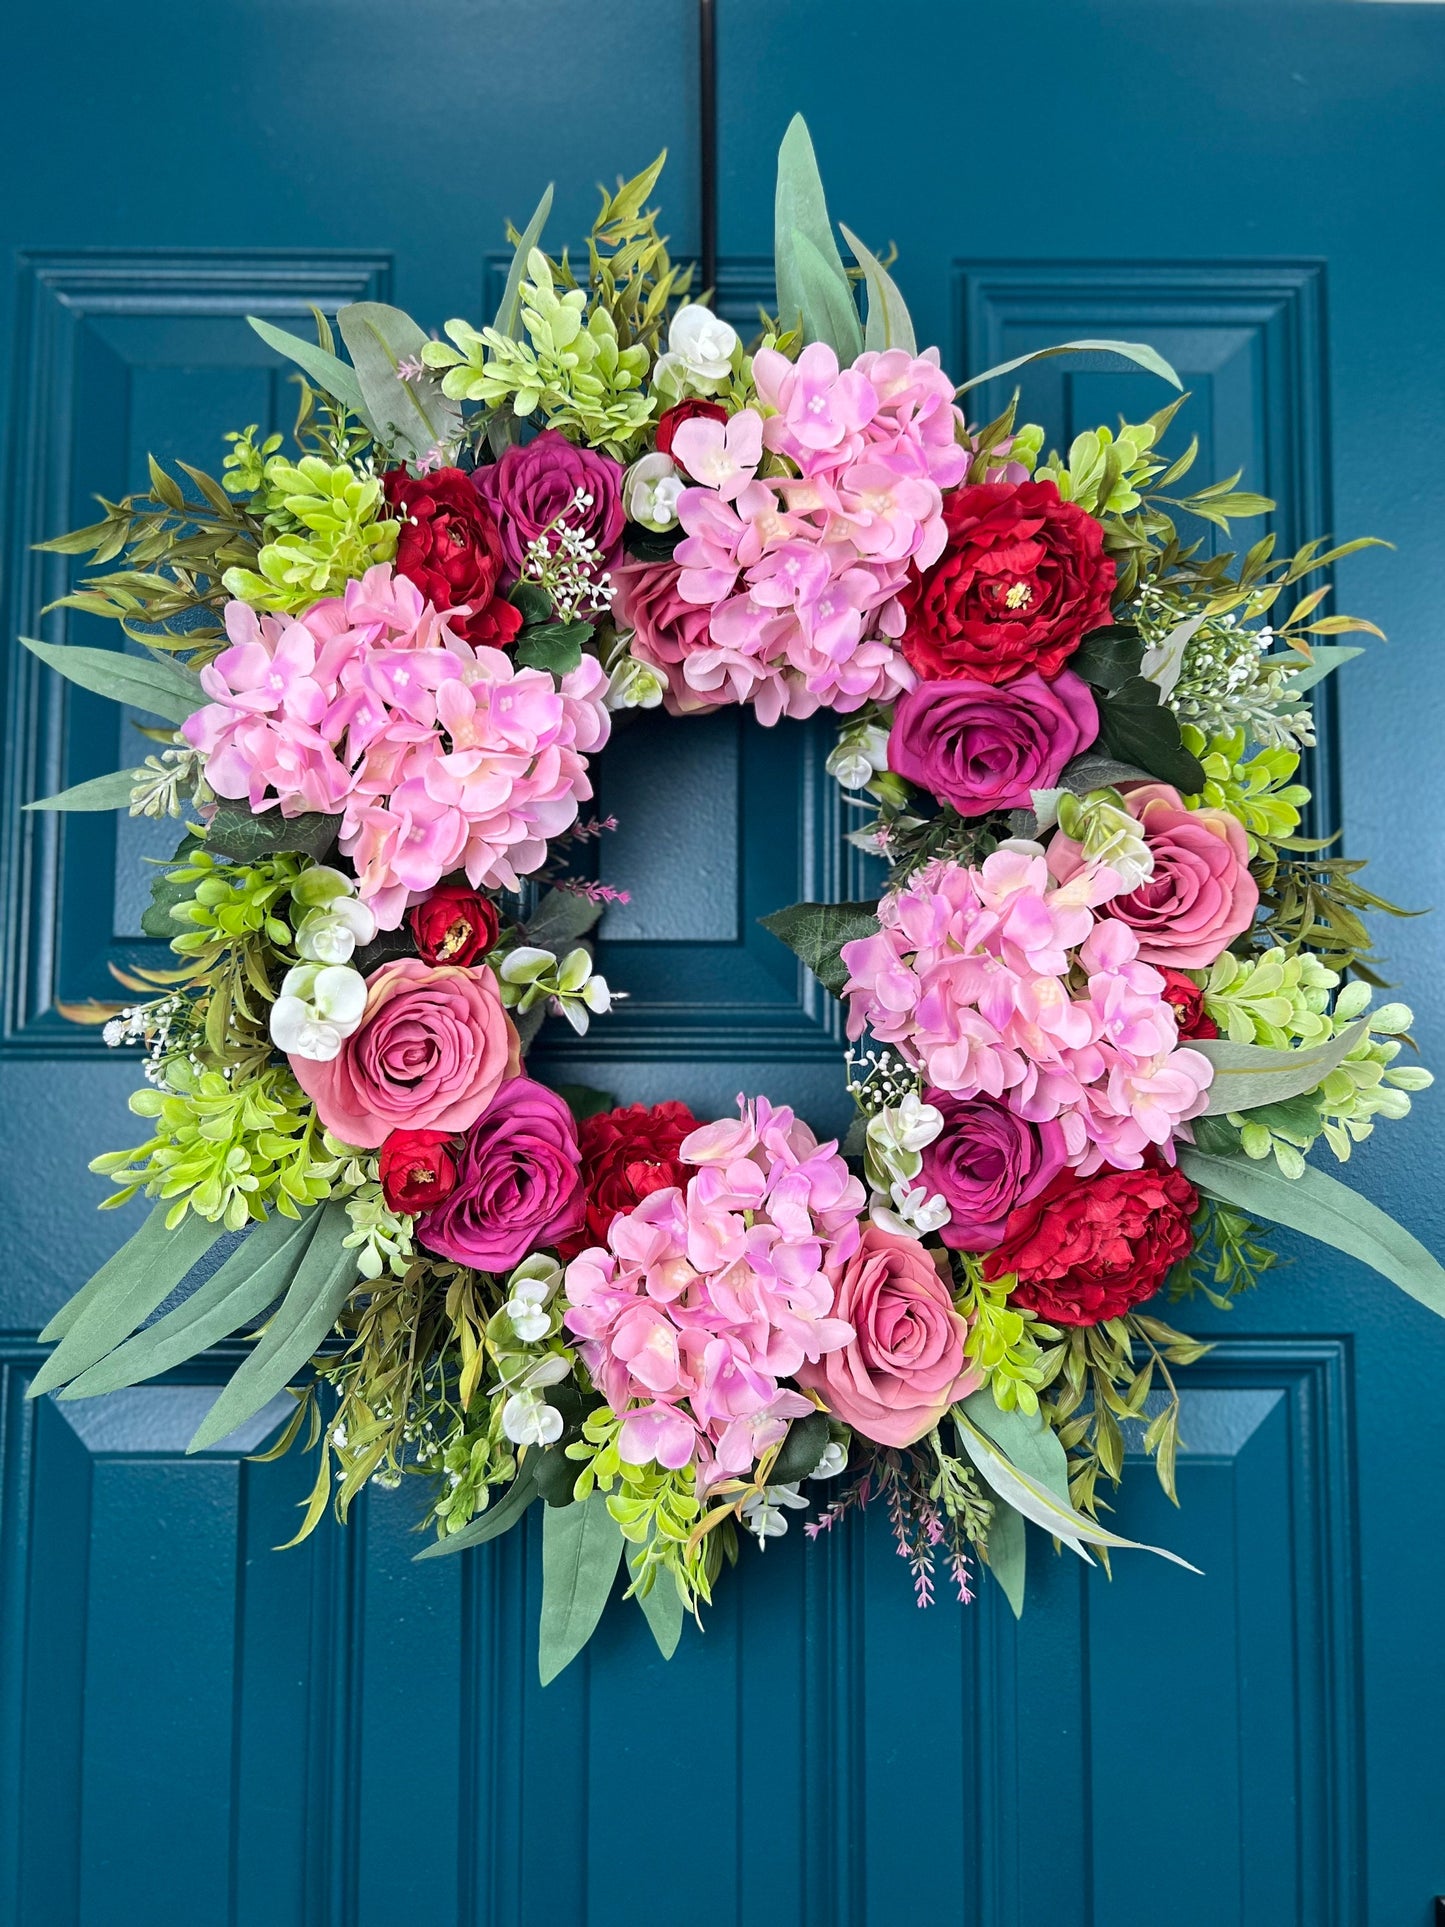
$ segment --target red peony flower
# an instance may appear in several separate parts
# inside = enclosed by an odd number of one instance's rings
[[[615,1217],[633,1208],[645,1197],[670,1186],[684,1187],[692,1171],[677,1158],[680,1145],[700,1123],[683,1103],[667,1100],[649,1109],[640,1103],[595,1115],[580,1123],[579,1140],[586,1197],[586,1228],[563,1251],[564,1258],[573,1256],[589,1244],[604,1244]]]
[[[522,624],[522,612],[496,593],[505,558],[498,525],[465,472],[449,467],[415,479],[399,467],[383,475],[385,498],[401,522],[395,565],[441,611],[467,606],[469,615],[453,617],[449,626],[472,645],[500,647],[512,641]]]
[[[1168,967],[1155,965],[1164,980],[1163,998],[1175,1008],[1180,1040],[1215,1039],[1220,1035],[1217,1025],[1204,1009],[1202,989],[1184,972]]]
[[[465,885],[442,884],[423,902],[411,907],[407,918],[420,955],[428,963],[468,966],[485,956],[497,940],[501,919],[491,899]]]
[[[1119,1316],[1157,1291],[1170,1268],[1189,1253],[1192,1243],[1190,1221],[1200,1205],[1197,1192],[1180,1171],[1156,1160],[1139,1170],[1125,1171],[1105,1168],[1085,1178],[1067,1169],[1038,1198],[1011,1213],[1002,1243],[984,1259],[984,1275],[991,1281],[1013,1273],[1019,1278],[1009,1302],[1059,1326],[1089,1326]]]
[[[1101,525],[1090,515],[1060,498],[1053,481],[966,485],[943,495],[943,513],[950,535],[943,555],[932,566],[911,578],[903,593],[906,622],[902,645],[907,659],[923,680],[965,677],[1004,684],[1034,669],[1047,679],[1056,675],[1087,633],[1108,619],[1116,567],[1103,553]]]
[[[400,1129],[392,1132],[380,1147],[379,1174],[385,1202],[393,1212],[413,1215],[446,1199],[456,1186],[458,1171],[453,1152],[460,1140],[456,1135],[440,1131]]]
[[[656,445],[658,453],[671,454],[674,433],[681,424],[691,419],[706,419],[724,423],[728,420],[728,410],[717,402],[698,398],[690,398],[681,401],[664,411],[658,420],[656,432]]]

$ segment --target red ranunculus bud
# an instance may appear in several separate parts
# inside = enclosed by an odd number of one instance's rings
[[[512,641],[522,625],[522,611],[496,594],[504,565],[503,543],[496,520],[465,472],[451,467],[415,478],[399,467],[383,475],[385,498],[400,522],[395,567],[441,611],[466,607],[470,613],[450,618],[449,627],[472,645],[500,647]]]
[[[1062,500],[1053,481],[975,483],[945,493],[942,506],[949,537],[942,556],[926,570],[911,576],[902,596],[906,619],[902,645],[907,660],[923,680],[969,679],[1000,685],[1032,671],[1052,680],[1088,632],[1107,621],[1117,571],[1104,550],[1100,523],[1076,505]]]
[[[457,1168],[453,1151],[459,1140],[456,1135],[438,1130],[394,1130],[383,1142],[379,1155],[379,1174],[385,1202],[392,1211],[412,1216],[449,1198],[457,1182]]]
[[[724,423],[728,420],[728,410],[718,402],[697,398],[690,398],[679,402],[662,413],[657,423],[656,446],[659,453],[671,454],[673,439],[676,429],[684,422],[695,419],[706,419]]]
[[[1164,980],[1163,998],[1175,1009],[1180,1040],[1215,1039],[1220,1035],[1217,1025],[1204,1009],[1202,989],[1187,975],[1178,969],[1155,965]]]
[[[500,928],[499,912],[489,898],[465,885],[442,884],[423,902],[412,907],[407,917],[420,956],[430,964],[470,965],[486,955],[495,944]]]

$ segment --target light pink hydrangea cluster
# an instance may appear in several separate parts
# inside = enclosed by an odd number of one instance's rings
[[[1086,1175],[1103,1165],[1139,1169],[1150,1145],[1172,1158],[1171,1142],[1180,1124],[1204,1111],[1213,1066],[1200,1052],[1179,1046],[1176,1019],[1160,973],[1139,961],[1135,932],[1097,909],[1121,891],[1120,878],[1109,868],[1088,863],[1063,885],[1055,883],[1039,846],[1021,843],[996,850],[977,870],[944,860],[928,866],[880,903],[878,935],[843,945],[851,1038],[869,1029],[923,1072],[929,1085],[964,1098],[987,1094],[1031,1121],[1060,1120],[1071,1164]]]
[[[821,1144],[793,1112],[760,1099],[740,1105],[741,1117],[704,1125],[683,1140],[679,1156],[697,1169],[685,1187],[658,1190],[612,1222],[607,1246],[585,1249],[566,1269],[566,1321],[594,1383],[623,1421],[618,1448],[627,1463],[698,1468],[699,1486],[744,1473],[785,1434],[789,1420],[815,1409],[809,1400],[779,1382],[851,1341],[854,1328],[832,1315],[835,1289],[825,1269],[843,1265],[858,1249],[864,1192],[831,1141]]]
[[[276,805],[287,818],[311,811],[343,815],[341,846],[382,929],[397,927],[410,900],[461,868],[475,885],[511,887],[545,860],[547,842],[575,821],[579,802],[592,796],[586,758],[607,741],[606,675],[591,655],[558,681],[542,670],[519,668],[500,650],[466,644],[412,582],[380,564],[299,616],[260,614],[240,600],[228,603],[224,619],[231,645],[200,672],[209,703],[185,721],[182,734],[206,759],[206,778],[218,797],[245,799],[255,813]]]
[[[917,357],[900,350],[864,353],[845,370],[827,344],[813,343],[793,362],[774,350],[759,350],[752,366],[763,411],[744,410],[725,423],[693,419],[675,429],[673,459],[703,486],[683,490],[677,508],[686,536],[675,551],[682,599],[711,610],[707,645],[689,651],[680,667],[689,692],[709,703],[752,702],[763,722],[809,715],[821,707],[851,712],[870,699],[889,700],[914,680],[896,645],[905,624],[897,598],[911,562],[926,568],[941,555],[946,539],[941,492],[964,479],[970,451],[958,441],[962,420],[935,349]],[[783,459],[787,472],[758,478],[765,453]]]

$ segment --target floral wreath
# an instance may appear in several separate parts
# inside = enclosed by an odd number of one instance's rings
[[[752,348],[690,291],[645,206],[662,161],[602,201],[583,282],[540,247],[551,191],[521,235],[495,323],[431,338],[395,307],[359,302],[308,341],[251,323],[302,370],[294,454],[253,427],[231,435],[220,482],[185,464],[50,546],[99,569],[60,605],[117,617],[139,652],[27,644],[70,680],[160,717],[155,754],[34,806],[187,819],[144,921],[179,965],[121,975],[132,1004],[63,1008],[144,1052],[146,1142],[93,1163],[151,1216],[42,1334],[58,1341],[31,1388],[84,1398],[152,1377],[236,1332],[255,1339],[196,1434],[193,1450],[225,1438],[290,1388],[297,1405],[271,1457],[305,1437],[321,1461],[298,1538],[369,1485],[422,1476],[435,1556],[485,1542],[544,1504],[541,1673],[548,1680],[587,1642],[620,1572],[668,1655],[747,1534],[764,1544],[802,1510],[810,1537],[881,1497],[924,1606],[942,1568],[966,1602],[982,1562],[1022,1609],[1027,1519],[1081,1555],[1130,1543],[1099,1522],[1100,1478],[1118,1483],[1130,1419],[1173,1495],[1179,1407],[1172,1370],[1205,1350],[1145,1306],[1198,1291],[1222,1306],[1273,1264],[1261,1221],[1310,1232],[1445,1311],[1445,1272],[1414,1239],[1306,1157],[1321,1141],[1339,1160],[1431,1078],[1399,1058],[1411,1012],[1373,997],[1360,868],[1300,833],[1310,686],[1361,650],[1313,640],[1373,625],[1320,611],[1323,570],[1364,543],[1212,555],[1171,518],[1227,527],[1273,506],[1230,481],[1171,495],[1194,457],[1159,452],[1182,395],[1143,423],[1085,431],[1060,455],[1014,413],[971,424],[964,397],[1033,356],[955,386],[914,332],[885,265],[845,228],[856,272],[841,261],[805,127],[795,120],[779,156],[776,314]],[[846,1006],[856,1124],[841,1148],[762,1095],[722,1121],[542,1084],[524,1057],[549,1011],[583,1034],[614,998],[586,937],[617,890],[571,873],[603,825],[582,813],[615,718],[660,704],[677,717],[745,702],[766,725],[831,709],[840,725],[829,768],[860,812],[852,840],[890,866],[878,902],[796,905],[764,920]],[[1147,346],[1086,342],[1122,356],[1180,385]],[[246,1232],[164,1311],[225,1233]]]

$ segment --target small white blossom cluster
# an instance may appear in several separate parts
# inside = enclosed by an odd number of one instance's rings
[[[768,1539],[784,1536],[788,1529],[787,1510],[806,1509],[809,1502],[801,1493],[800,1482],[769,1485],[748,1495],[740,1507],[739,1515],[744,1528],[755,1536],[764,1550]],[[835,1440],[829,1442],[813,1471],[807,1475],[810,1480],[824,1480],[837,1476],[846,1466],[848,1454],[845,1445]]]
[[[194,800],[203,804],[212,800],[212,793],[204,780],[202,756],[187,744],[181,743],[146,758],[131,789],[128,814],[132,817],[161,818],[179,816],[185,803]]]
[[[944,1118],[937,1108],[924,1102],[917,1092],[909,1091],[898,1105],[880,1110],[870,1118],[865,1131],[865,1176],[871,1188],[870,1220],[881,1229],[903,1236],[924,1237],[940,1229],[952,1215],[945,1200],[917,1181],[922,1173],[922,1151],[942,1133]]]
[[[609,571],[599,568],[601,558],[596,539],[566,521],[567,510],[527,544],[520,579],[536,582],[549,593],[557,620],[564,623],[604,615],[610,610],[616,591]],[[594,497],[580,485],[568,507],[584,516],[594,505]]]
[[[887,771],[888,732],[876,724],[865,724],[848,729],[841,733],[838,743],[826,759],[825,768],[839,783],[843,789],[853,792],[864,790],[879,774]]]
[[[179,1054],[171,1036],[176,1020],[186,1010],[187,1000],[177,992],[152,1002],[125,1008],[105,1023],[102,1032],[103,1043],[112,1049],[140,1043],[147,1045],[147,1057],[142,1069],[146,1081],[160,1088],[167,1087],[165,1067],[169,1059]],[[186,1057],[190,1067],[198,1072],[204,1068],[198,1055],[188,1050]],[[229,1078],[232,1071],[228,1066],[223,1074]]]
[[[611,991],[604,977],[593,970],[593,959],[586,948],[578,945],[559,961],[554,951],[524,944],[509,951],[498,970],[502,1002],[522,1015],[548,999],[553,1010],[564,1018],[578,1035],[586,1034],[592,1014],[605,1014],[622,994]]]
[[[506,1438],[516,1445],[545,1447],[558,1441],[564,1429],[563,1414],[543,1397],[544,1391],[570,1377],[574,1358],[567,1348],[555,1346],[561,1326],[561,1308],[557,1298],[563,1275],[559,1262],[543,1252],[525,1259],[508,1278],[506,1302],[488,1323],[487,1340],[500,1374],[491,1396],[506,1395],[501,1411],[501,1427]]]
[[[1252,629],[1238,611],[1204,615],[1202,620],[1183,622],[1187,610],[1156,584],[1143,587],[1138,607],[1140,626],[1160,665],[1152,669],[1147,655],[1144,674],[1160,684],[1162,697],[1182,721],[1193,724],[1209,738],[1243,729],[1263,747],[1306,748],[1315,742],[1311,711],[1304,695],[1293,688],[1292,677],[1307,665],[1303,656],[1275,651],[1276,635],[1268,625]],[[1162,647],[1174,638],[1180,638],[1174,651]]]
[[[302,961],[287,972],[270,1013],[269,1027],[272,1040],[282,1052],[314,1061],[331,1061],[362,1021],[367,997],[366,981],[350,961],[358,944],[369,943],[376,934],[375,914],[355,897],[355,882],[328,866],[315,866],[303,872],[291,890],[292,903],[304,912],[295,926],[296,950]]]

